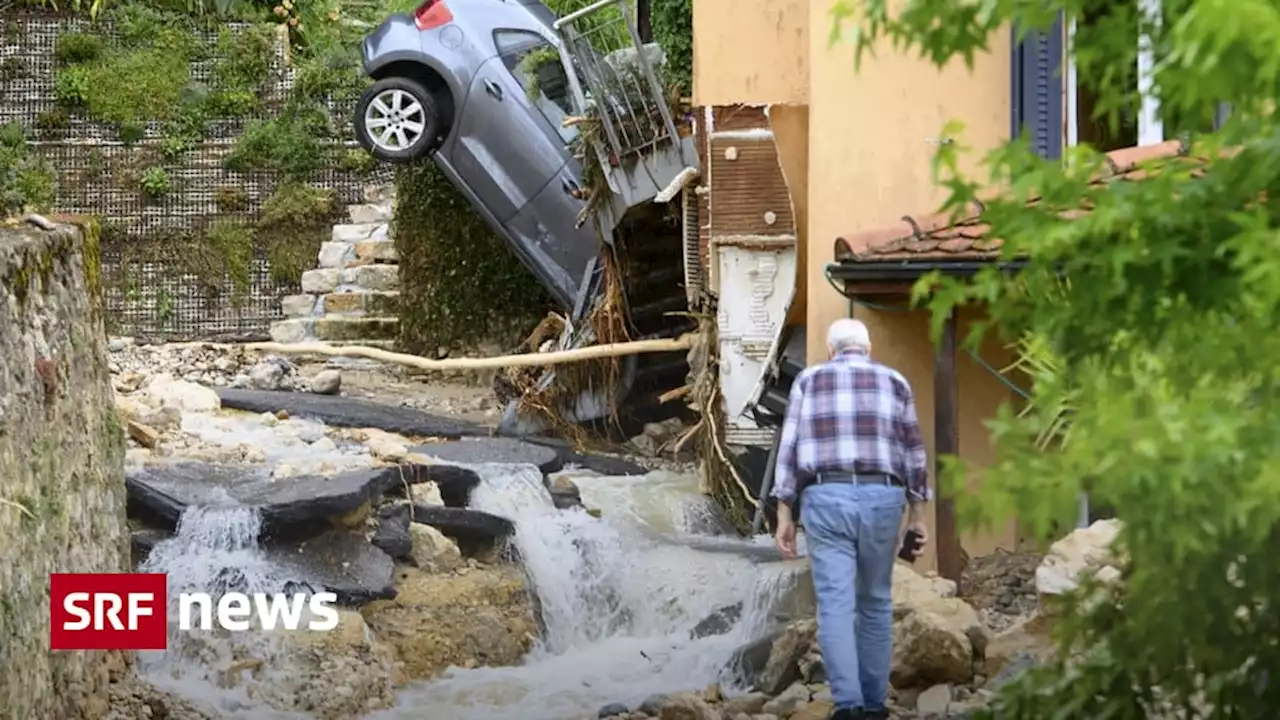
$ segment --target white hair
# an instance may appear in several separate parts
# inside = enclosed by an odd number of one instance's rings
[[[868,329],[862,321],[854,319],[844,318],[835,321],[830,325],[827,335],[827,345],[832,354],[850,350],[856,349],[868,354],[871,346]]]

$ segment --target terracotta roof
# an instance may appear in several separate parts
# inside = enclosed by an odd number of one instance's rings
[[[835,261],[840,262],[870,262],[901,261],[992,260],[999,257],[1002,239],[988,237],[990,227],[980,220],[980,212],[952,224],[948,215],[935,215],[918,218],[904,216],[897,222],[887,226],[839,237],[835,242]],[[1106,156],[1108,168],[1092,181],[1099,185],[1122,179],[1132,180],[1145,177],[1146,171],[1138,167],[1141,163],[1185,154],[1186,149],[1181,141],[1174,140],[1154,145],[1127,148],[1110,152]],[[1066,216],[1085,214],[1088,210],[1081,209]]]

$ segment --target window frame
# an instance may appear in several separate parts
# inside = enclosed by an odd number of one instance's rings
[[[528,87],[517,68],[523,61],[522,57],[514,66],[509,62],[512,55],[525,55],[546,46],[559,54],[559,50],[554,44],[538,33],[526,29],[510,28],[500,28],[493,31],[492,38],[498,53],[498,58],[509,75],[527,93]],[[572,127],[566,128],[556,122],[546,111],[538,101],[526,98],[566,147],[570,145],[579,138],[579,131]],[[505,36],[518,36],[526,41],[507,45],[500,39]],[[566,89],[565,99],[572,104],[572,93],[570,80],[566,77],[565,83]],[[539,88],[539,94],[542,99],[564,110],[558,103]],[[564,117],[570,116],[572,112],[564,111]]]

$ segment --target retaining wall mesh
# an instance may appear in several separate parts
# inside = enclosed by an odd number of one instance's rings
[[[261,87],[259,112],[246,117],[208,122],[205,139],[173,160],[162,154],[162,122],[148,121],[144,138],[128,147],[120,141],[118,127],[70,113],[64,127],[51,128],[40,119],[60,110],[55,95],[55,50],[59,37],[70,32],[93,32],[110,45],[119,40],[109,23],[9,11],[0,16],[0,124],[19,121],[27,133],[28,147],[49,160],[56,179],[57,212],[97,215],[105,227],[101,248],[104,301],[109,332],[166,339],[203,339],[264,334],[271,322],[281,318],[280,297],[299,292],[297,282],[273,279],[265,247],[256,242],[247,285],[236,288],[225,274],[220,283],[192,273],[184,255],[191,253],[190,239],[219,219],[253,224],[258,218],[263,202],[274,193],[282,179],[270,172],[234,172],[223,167],[223,161],[248,123],[271,118],[281,107],[292,85],[293,69],[286,67],[284,42],[277,39],[269,76]],[[333,191],[338,207],[362,202],[365,189],[393,181],[385,165],[365,174],[338,167],[336,151],[328,153],[334,160],[308,178],[309,185]],[[216,63],[218,31],[195,33],[210,51],[208,56],[190,63],[192,84],[208,83]],[[148,198],[139,185],[141,174],[149,167],[164,167],[172,188],[160,198]],[[340,137],[350,138],[350,105],[329,103],[330,118]],[[218,205],[219,193],[234,192],[238,200],[234,212]],[[353,142],[329,141],[329,150],[359,147]],[[222,25],[234,33],[244,32],[246,25]]]

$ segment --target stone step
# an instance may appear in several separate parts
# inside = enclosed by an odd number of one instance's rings
[[[281,309],[286,318],[295,318],[310,317],[317,314],[317,296],[313,294],[299,294],[286,296],[281,299]]]
[[[373,317],[398,317],[400,305],[400,293],[396,291],[384,292],[346,292],[332,293],[322,296],[321,314],[328,315],[338,314],[343,315]]]
[[[312,341],[355,343],[364,344],[370,341],[382,341],[393,342],[398,335],[398,320],[394,318],[340,317],[317,317],[315,318],[294,318],[272,323],[269,333],[274,342],[285,343],[296,343]]]
[[[313,332],[317,340],[331,342],[349,342],[373,340],[382,340],[393,341],[398,335],[398,318],[334,317],[316,318],[313,322]]]
[[[399,272],[398,265],[388,264],[371,264],[342,269],[339,273],[339,284],[344,285],[353,285],[362,290],[377,291],[399,291]]]
[[[344,242],[324,242],[321,246],[318,256],[318,267],[323,268],[342,268],[356,260],[355,244]]]
[[[366,263],[398,263],[398,254],[393,240],[386,240],[371,240],[355,243],[354,250],[356,259]]]
[[[389,238],[389,225],[385,222],[376,222],[372,223],[348,224],[333,225],[331,239],[334,243],[354,243],[369,240],[384,240]]]
[[[393,208],[391,202],[382,202],[378,203],[367,203],[348,206],[348,212],[352,222],[356,224],[377,223],[387,223],[391,221],[393,214]]]

